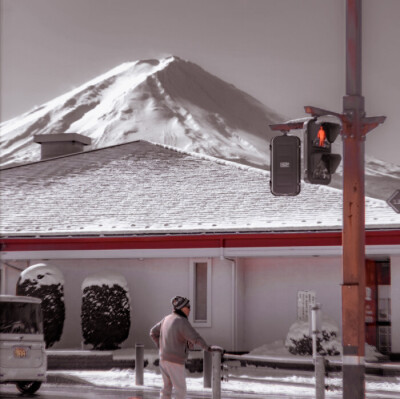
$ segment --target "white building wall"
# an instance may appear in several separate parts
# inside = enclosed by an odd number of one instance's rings
[[[82,295],[81,286],[83,281],[87,276],[104,271],[111,271],[124,276],[128,282],[131,304],[131,313],[132,323],[129,337],[121,347],[131,347],[138,343],[142,343],[148,348],[154,348],[153,344],[149,337],[149,329],[166,315],[172,311],[171,298],[177,295],[189,296],[189,272],[190,258],[174,259],[169,258],[164,259],[67,259],[35,260],[30,264],[43,263],[55,266],[60,269],[64,276],[65,282],[64,287],[66,314],[63,333],[60,341],[54,345],[53,349],[82,347],[81,318],[80,320]],[[232,318],[233,313],[232,302],[232,263],[215,257],[212,262],[212,288],[211,327],[196,327],[197,331],[204,337],[209,344],[215,344],[231,350],[233,345]],[[15,284],[19,276],[18,272],[10,285],[13,285],[15,294]],[[28,262],[22,262],[26,268]]]
[[[25,269],[25,268],[31,264],[27,261],[6,261],[0,260],[1,272],[1,290],[0,294],[7,295],[16,295],[16,285],[21,271]]]
[[[232,280],[232,263],[227,260],[217,258],[213,258],[212,263],[212,318],[211,322],[212,324],[210,328],[197,328],[198,332],[205,338],[208,343],[221,346],[228,350],[233,350],[234,333],[233,304],[233,293],[234,283]]]
[[[391,332],[392,338],[391,349],[392,353],[400,354],[400,256],[392,256],[390,260],[391,270]]]
[[[322,313],[332,318],[341,328],[341,288],[342,278],[340,257],[318,257],[294,258],[239,258],[232,260],[217,258],[212,258],[212,308],[211,327],[196,327],[200,334],[211,344],[219,345],[230,351],[246,351],[276,340],[284,340],[291,324],[297,319],[297,292],[301,290],[311,290],[316,292],[317,302],[322,303]],[[6,294],[15,294],[15,288],[19,275],[18,268],[23,269],[29,265],[43,262],[57,267],[63,272],[65,280],[66,316],[63,335],[60,342],[55,344],[54,348],[80,348],[82,343],[80,314],[81,310],[81,285],[86,276],[103,271],[112,271],[125,277],[129,286],[132,311],[132,324],[129,338],[121,346],[130,348],[136,343],[143,343],[148,348],[154,347],[148,336],[149,328],[171,311],[170,299],[176,295],[189,296],[189,278],[190,258],[167,258],[162,259],[78,259],[19,261],[6,261],[14,267],[5,267],[6,282],[2,284]],[[400,256],[391,256],[392,352],[400,354]]]
[[[138,343],[142,343],[151,348],[152,344],[148,336],[148,332],[152,326],[171,310],[170,299],[175,295],[188,295],[189,284],[189,269],[188,262],[183,259],[141,260],[135,259],[84,259],[82,260],[47,260],[46,264],[56,266],[64,273],[65,281],[66,316],[63,334],[60,342],[56,344],[53,348],[79,348],[82,342],[81,323],[81,305],[82,295],[81,286],[84,279],[88,276],[103,271],[109,271],[124,276],[128,283],[131,307],[131,326],[129,338],[123,343],[122,347],[131,347]]]
[[[322,305],[322,313],[331,318],[341,327],[341,257],[308,257],[306,258],[248,258],[244,264],[244,282],[245,286],[244,303],[244,350],[251,350],[261,345],[271,343],[277,340],[285,340],[290,326],[297,318],[297,294],[299,290],[311,290],[316,292],[316,301]]]

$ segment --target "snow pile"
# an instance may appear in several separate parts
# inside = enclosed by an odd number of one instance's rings
[[[276,357],[292,356],[289,351],[287,347],[286,348],[283,340],[278,340],[271,343],[262,345],[262,346],[255,348],[249,352],[250,355],[259,356],[278,356]]]
[[[291,353],[283,340],[278,340],[271,343],[262,345],[262,346],[255,348],[249,352],[249,355],[257,356],[276,357],[282,358],[286,357],[292,359],[298,356]],[[368,344],[365,344],[365,360],[368,362],[374,362],[379,361],[386,360],[386,356],[382,355],[377,349],[377,348]],[[340,337],[335,340],[335,348],[342,354],[342,349]],[[338,355],[336,355],[332,357],[336,359]],[[299,334],[295,334],[293,335],[299,337]],[[312,356],[310,354],[304,356]],[[331,357],[328,354],[327,358]]]
[[[296,355],[312,355],[312,338],[310,334],[310,326],[308,321],[303,321],[299,320],[292,324],[287,335],[285,345],[289,352]],[[333,321],[325,317],[322,320],[321,332],[317,337],[317,352],[322,355],[335,356],[341,354],[341,343],[339,339],[339,328]]]

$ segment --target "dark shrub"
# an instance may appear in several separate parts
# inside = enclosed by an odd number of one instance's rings
[[[297,321],[291,325],[287,336],[285,345],[289,352],[295,355],[307,356],[312,354],[312,338],[309,331],[309,323],[304,321]],[[335,323],[327,318],[322,321],[322,330],[320,334],[318,334],[317,341],[317,352],[321,355],[335,356],[340,355],[341,347],[341,343],[338,334],[338,329]]]
[[[308,335],[303,335],[303,338],[299,339],[295,339],[291,338],[292,345],[288,347],[289,352],[295,355],[300,355],[305,356],[312,355],[312,337]],[[336,334],[333,332],[328,332],[324,330],[322,332],[322,337],[320,336],[317,337],[317,352],[321,355],[336,356],[340,354],[339,350],[335,346],[329,347],[324,345],[325,343],[329,343],[331,340],[336,338]]]
[[[42,301],[41,305],[43,316],[44,337],[47,349],[51,347],[60,340],[63,329],[65,317],[65,312],[63,282],[54,283],[58,280],[53,276],[57,276],[61,273],[57,270],[53,273],[50,267],[43,265],[37,265],[25,270],[21,275],[17,283],[16,292],[17,295],[34,297],[40,298]]]
[[[111,350],[119,348],[119,344],[126,340],[129,334],[130,326],[130,307],[128,294],[126,290],[117,284],[111,286],[103,284],[104,285],[92,285],[88,286],[83,289],[82,307],[81,319],[82,323],[82,332],[85,344],[89,344],[93,345],[93,349],[102,350]]]

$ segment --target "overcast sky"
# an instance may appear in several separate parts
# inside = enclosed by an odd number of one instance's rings
[[[1,0],[1,120],[7,120],[70,90],[124,62],[159,57],[172,54],[199,64],[203,68],[245,91],[288,119],[306,116],[303,110],[305,104],[342,112],[342,99],[345,94],[345,0]],[[367,116],[387,115],[386,123],[369,133],[367,140],[367,153],[400,165],[400,22],[400,0],[363,0],[363,94],[365,98]]]

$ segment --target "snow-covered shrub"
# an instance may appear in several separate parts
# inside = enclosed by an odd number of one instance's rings
[[[22,272],[17,282],[16,291],[16,295],[35,297],[42,299],[41,307],[43,316],[44,340],[45,338],[46,348],[50,348],[54,343],[59,341],[61,337],[63,329],[65,317],[64,292],[64,279],[60,270],[53,266],[47,266],[46,264],[40,263],[29,267]]]
[[[285,346],[291,354],[304,356],[308,355],[312,355],[312,337],[309,330],[309,321],[299,321],[292,324],[290,328],[286,339]],[[322,322],[321,332],[317,339],[317,350],[319,354],[324,355],[333,356],[340,355],[342,346],[339,336],[339,330],[335,323],[328,319],[324,318]]]
[[[117,349],[122,342],[126,340],[129,334],[130,326],[130,307],[128,287],[126,279],[122,276],[111,273],[103,273],[90,276],[83,281],[82,288],[83,293],[82,302],[82,309],[81,318],[83,339],[85,344],[91,344],[93,349],[102,350],[110,350]]]

